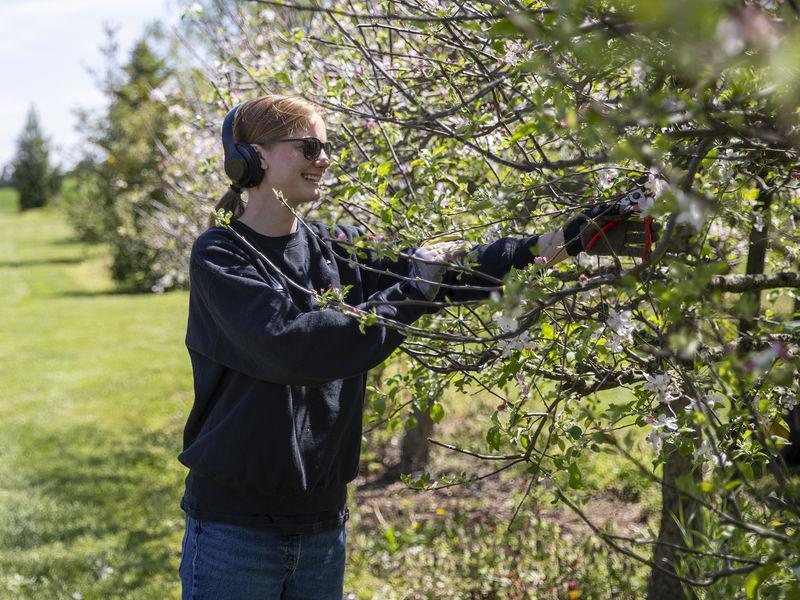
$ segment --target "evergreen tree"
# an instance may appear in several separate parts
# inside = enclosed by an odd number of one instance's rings
[[[162,104],[153,99],[153,91],[161,88],[172,74],[167,62],[156,53],[148,40],[157,38],[157,32],[152,31],[135,45],[126,64],[119,69],[110,68],[103,83],[104,90],[110,101],[106,114],[89,126],[89,140],[96,149],[99,160],[84,161],[84,170],[79,176],[78,186],[84,191],[78,205],[72,207],[73,221],[82,221],[86,239],[104,240],[110,244],[113,256],[112,275],[116,281],[132,289],[149,289],[153,283],[151,272],[156,252],[145,243],[143,233],[155,205],[163,204],[165,200],[160,162],[163,150],[169,148],[163,143],[170,117]]]
[[[23,130],[18,140],[17,154],[13,162],[11,179],[12,185],[19,191],[19,210],[41,207],[54,195],[56,186],[59,179],[50,164],[48,142],[41,129],[35,109],[31,107]]]

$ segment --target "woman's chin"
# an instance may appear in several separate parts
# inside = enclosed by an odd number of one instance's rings
[[[300,203],[306,203],[313,202],[319,200],[322,194],[320,186],[316,188],[316,189],[309,193],[304,195],[304,196]]]

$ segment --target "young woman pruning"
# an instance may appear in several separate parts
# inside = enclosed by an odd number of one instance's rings
[[[363,232],[354,226],[301,223],[290,209],[321,198],[320,180],[332,162],[323,115],[315,105],[294,96],[266,95],[232,110],[223,128],[227,172],[235,182],[216,207],[232,212],[230,228],[211,226],[196,239],[191,253],[189,310],[186,343],[193,368],[195,400],[185,428],[181,461],[189,470],[181,506],[187,514],[180,570],[184,598],[314,600],[341,598],[345,557],[346,487],[358,471],[366,371],[385,360],[405,339],[386,319],[408,326],[432,309],[429,300],[485,297],[487,293],[449,288],[440,285],[489,286],[480,273],[499,279],[512,268],[524,268],[538,256],[552,263],[584,250],[592,239],[595,254],[641,255],[646,240],[640,220],[627,219],[636,205],[598,204],[557,231],[521,239],[509,238],[469,248],[469,259],[478,273],[455,279],[447,264],[467,250],[466,242],[444,242],[412,251],[407,258],[392,262],[372,254],[359,259],[348,243]],[[322,308],[308,291],[351,286],[344,301],[357,309],[374,311],[381,320],[360,330],[358,320],[336,308]],[[613,218],[620,223],[597,239],[598,226]],[[242,187],[249,191],[246,206],[241,199]]]

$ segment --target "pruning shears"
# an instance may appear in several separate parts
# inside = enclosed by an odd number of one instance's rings
[[[622,198],[619,202],[619,213],[626,216],[637,210],[641,202],[645,199],[645,195],[641,189],[635,189]],[[645,236],[645,243],[642,255],[643,260],[649,258],[653,241],[653,216],[645,216],[643,219],[643,224]],[[583,247],[587,251],[592,248],[605,233],[615,228],[623,219],[617,219],[615,220],[610,220],[603,225]]]

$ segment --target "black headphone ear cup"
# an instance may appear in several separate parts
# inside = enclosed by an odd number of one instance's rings
[[[235,147],[242,159],[246,167],[246,171],[243,175],[242,181],[239,185],[246,188],[257,186],[262,180],[264,175],[264,171],[261,166],[259,154],[254,150],[250,144],[242,143],[236,143]]]
[[[250,144],[234,142],[233,133],[234,117],[242,104],[230,109],[223,122],[222,133],[222,139],[224,154],[224,170],[235,185],[245,188],[257,186],[263,178],[264,172],[260,164],[260,159],[257,153]]]

